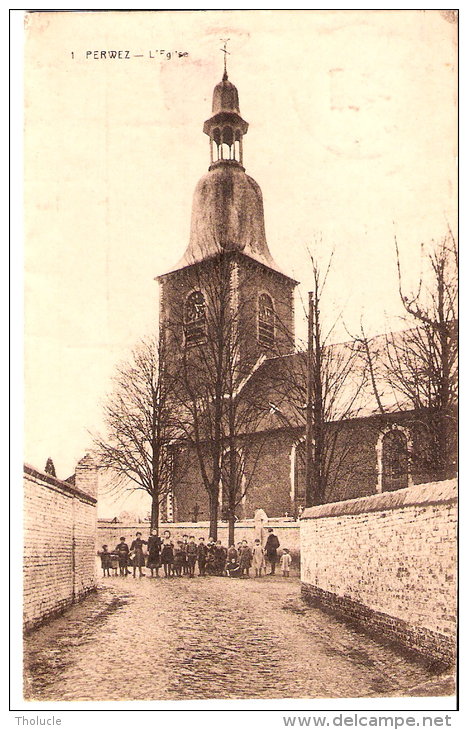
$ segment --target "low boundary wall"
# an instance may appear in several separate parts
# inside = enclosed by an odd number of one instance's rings
[[[28,631],[50,618],[58,614],[96,588],[95,551],[97,508],[97,501],[95,497],[68,483],[24,465],[24,562],[23,601],[24,605],[23,622],[24,629]]]
[[[424,658],[449,666],[454,663],[456,648],[457,485],[455,480],[450,480],[306,509],[301,520],[301,579],[303,596],[309,603],[331,611],[342,618],[349,619],[380,637],[393,641]]]
[[[117,545],[121,536],[125,536],[129,545],[135,537],[137,531],[141,532],[145,540],[149,534],[149,523],[116,523],[98,520],[98,528],[96,550],[100,550],[103,544],[107,544],[110,550]],[[294,564],[299,565],[300,539],[300,524],[292,519],[281,520],[272,518],[268,522],[267,527],[272,527],[280,542],[280,551],[284,547],[290,549]],[[170,530],[172,537],[176,539],[181,538],[183,534],[193,535],[197,538],[204,537],[206,541],[209,536],[209,522],[181,522],[179,523],[166,523],[160,524],[159,531],[160,535],[166,529]],[[236,522],[235,531],[235,542],[245,539],[251,544],[256,536],[254,519]],[[226,522],[220,522],[218,526],[218,537],[226,547],[228,542],[228,526]]]

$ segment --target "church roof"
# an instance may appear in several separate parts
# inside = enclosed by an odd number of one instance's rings
[[[380,367],[375,368],[373,384],[362,345],[353,341],[331,344],[324,347],[323,355],[330,383],[328,401],[326,405],[326,422],[366,418],[383,414],[376,397],[376,389],[384,414],[414,410],[412,402],[394,389],[384,375],[386,351],[386,335],[379,335],[369,340],[369,347],[372,354],[380,357]],[[267,358],[254,370],[243,386],[244,394],[263,415],[257,422],[256,431],[278,430],[284,428],[304,428],[306,420],[307,382],[307,351],[300,351],[288,355]],[[402,343],[407,330],[391,334]]]

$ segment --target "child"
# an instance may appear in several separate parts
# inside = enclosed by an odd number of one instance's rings
[[[215,575],[215,550],[216,544],[210,535],[208,542],[206,546],[207,550],[206,563],[206,572],[210,575]]]
[[[216,542],[214,550],[214,570],[216,575],[223,576],[225,572],[226,558],[226,549],[222,545],[221,539]]]
[[[157,530],[152,528],[148,541],[147,548],[148,546],[147,566],[151,571],[151,577],[154,577],[154,571],[156,571],[156,577],[159,577],[160,557],[161,546],[162,542],[161,538],[157,534]]]
[[[240,573],[240,569],[239,564],[236,558],[233,557],[228,560],[228,562],[226,566],[226,570],[229,577],[233,578],[235,577],[239,577]]]
[[[183,561],[182,566],[182,571],[183,575],[188,575],[189,571],[188,570],[188,562],[187,551],[189,540],[188,534],[184,534],[182,537],[182,542],[184,553]]]
[[[124,536],[120,538],[120,543],[116,546],[115,551],[117,553],[119,562],[120,574],[122,576],[127,576],[129,573],[128,569],[129,553],[129,547]]]
[[[136,578],[136,569],[138,566],[139,572],[139,576],[141,577],[146,574],[141,570],[145,565],[145,556],[143,550],[143,545],[147,545],[147,541],[142,540],[142,533],[137,531],[136,535],[136,539],[132,543],[130,549],[131,554],[132,552],[133,564],[133,577]]]
[[[185,553],[184,546],[183,542],[179,540],[174,550],[173,566],[175,573],[176,577],[182,577],[182,571],[185,561]]]
[[[110,577],[110,571],[111,561],[110,554],[108,551],[108,546],[103,544],[102,550],[97,553],[101,559],[101,565],[103,573],[103,577],[107,576]]]
[[[284,548],[280,561],[283,577],[289,577],[290,573],[290,567],[292,560],[291,556],[288,549]]]
[[[227,560],[229,561],[234,560],[236,563],[238,560],[238,551],[234,545],[235,544],[233,544],[229,546],[227,554]]]
[[[247,540],[243,540],[241,546],[239,557],[239,563],[241,575],[249,577],[249,571],[251,566],[252,560],[252,551],[248,545]]]
[[[207,547],[204,541],[204,537],[200,537],[198,547],[198,555],[197,553],[198,562],[199,576],[205,576],[206,574]]]
[[[198,548],[195,541],[195,537],[192,535],[189,539],[186,550],[187,563],[188,569],[188,573],[189,577],[194,578],[195,565],[197,560]]]
[[[255,577],[262,577],[262,569],[266,568],[265,558],[264,551],[262,547],[259,539],[255,539],[252,554],[252,558],[253,566],[255,569]]]
[[[166,578],[171,576],[173,563],[174,554],[173,550],[174,546],[170,538],[171,534],[169,530],[165,530],[163,534],[163,540],[161,552],[161,564],[163,565],[165,576]]]
[[[118,554],[114,551],[110,553],[111,568],[114,576],[117,576],[118,572],[119,564],[119,558]]]

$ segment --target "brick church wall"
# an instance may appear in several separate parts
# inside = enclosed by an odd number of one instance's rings
[[[356,622],[383,638],[395,641],[422,656],[446,664],[453,662],[456,642],[456,566],[457,544],[457,496],[455,480],[449,480],[306,509],[301,522],[301,576],[303,595],[310,602]],[[338,554],[346,556],[344,560],[335,560]]]
[[[24,607],[24,629],[28,630],[62,611],[74,602],[82,598],[96,587],[95,567],[96,563],[95,543],[96,535],[97,501],[94,495],[25,465],[24,470],[24,576],[23,585]],[[88,481],[86,487],[90,492],[93,485]]]
[[[251,464],[247,460],[246,469],[250,483],[244,510],[246,517],[252,517],[256,509],[260,508],[264,510],[268,516],[279,517],[287,513],[291,514],[291,461],[290,456],[292,444],[291,434],[286,431],[278,431],[270,433],[256,435],[261,450],[259,459],[253,452]]]
[[[413,441],[413,454],[411,470],[411,479],[413,484],[419,484],[427,482],[435,477],[420,459],[418,434],[413,423],[414,417],[412,412],[405,412],[364,418],[358,418],[338,424],[339,432],[335,449],[335,462],[331,464],[329,483],[326,494],[326,502],[335,502],[375,494],[377,490],[377,458],[376,447],[379,436],[385,428],[391,424],[396,424],[406,427],[411,434]],[[345,460],[339,469],[335,465],[339,457],[346,449],[347,453]],[[419,422],[418,429],[422,428]]]
[[[429,482],[434,476],[418,457],[418,436],[413,426],[411,413],[400,413],[349,420],[338,425],[339,432],[335,449],[335,459],[331,466],[326,494],[326,502],[334,502],[372,495],[377,492],[377,458],[376,447],[379,436],[385,427],[394,423],[405,426],[411,433],[414,441],[411,477],[413,485]],[[246,461],[246,472],[249,485],[245,503],[238,508],[239,518],[252,518],[256,508],[263,508],[269,516],[278,517],[294,514],[295,506],[291,498],[293,471],[291,457],[293,445],[303,436],[303,428],[283,428],[275,431],[253,434],[252,438],[261,448],[260,458],[254,456]],[[209,514],[207,494],[201,479],[196,454],[190,451],[188,458],[176,459],[176,468],[174,476],[175,518],[179,520],[191,520],[196,502],[200,508],[199,519],[207,519]],[[338,469],[337,464],[346,449],[347,456]],[[298,499],[303,507],[304,500]]]
[[[255,453],[246,462],[245,468],[248,487],[245,502],[238,507],[237,515],[240,519],[253,517],[256,509],[261,508],[271,517],[280,517],[291,512],[290,486],[291,480],[291,464],[290,455],[292,442],[289,434],[282,432],[273,432],[255,436],[260,441],[261,455],[257,460]],[[199,520],[209,519],[209,505],[207,492],[203,484],[199,469],[198,458],[194,451],[190,450],[187,455],[176,462],[173,480],[175,520],[192,520],[194,505],[199,504]]]

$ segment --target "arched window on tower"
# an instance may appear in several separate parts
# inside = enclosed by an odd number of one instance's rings
[[[194,291],[189,294],[186,300],[184,310],[184,329],[185,345],[189,346],[199,344],[206,340],[206,308],[204,294],[200,291]]]
[[[405,488],[411,485],[410,468],[410,450],[411,444],[405,429],[395,425],[385,430],[381,435],[377,444],[378,460],[378,491],[392,491]]]
[[[258,340],[260,344],[269,347],[273,347],[275,340],[275,314],[273,302],[269,295],[264,293],[259,295],[258,304]]]

